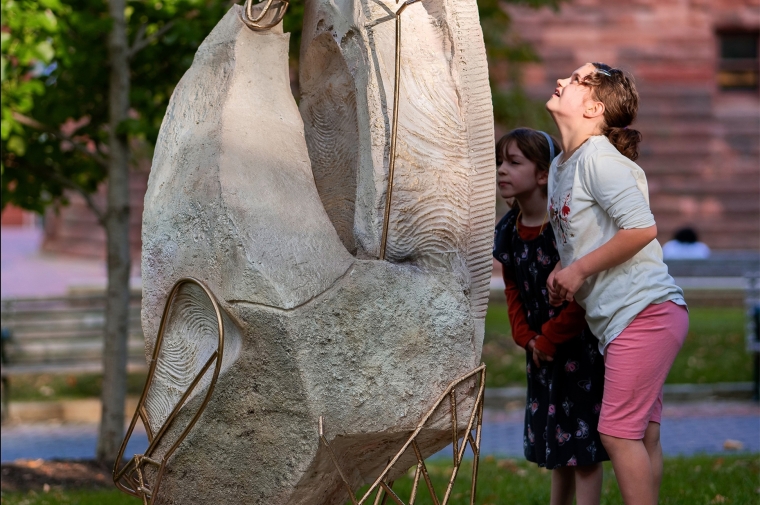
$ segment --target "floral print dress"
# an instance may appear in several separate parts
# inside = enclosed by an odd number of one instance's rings
[[[526,459],[548,469],[566,466],[583,466],[610,459],[601,443],[597,429],[601,406],[604,381],[604,361],[598,350],[598,341],[585,326],[578,336],[557,345],[553,362],[542,362],[538,369],[533,362],[531,352],[526,350],[527,396],[523,444]],[[533,332],[540,334],[544,323],[559,314],[567,306],[555,307],[549,304],[546,282],[559,259],[551,226],[545,226],[536,239],[526,241],[521,238],[517,228],[518,212],[514,208],[496,226],[494,256],[503,266],[506,279],[512,279],[517,286],[528,325]]]

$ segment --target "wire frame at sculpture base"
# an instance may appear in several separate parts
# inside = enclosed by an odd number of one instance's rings
[[[205,409],[211,397],[222,367],[224,344],[224,323],[223,312],[211,291],[199,280],[192,278],[183,278],[176,283],[170,292],[162,316],[146,382],[135,412],[119,451],[113,470],[113,481],[120,490],[143,500],[144,505],[149,505],[153,503],[157,494],[168,460],[192,429]],[[174,304],[182,287],[192,285],[199,286],[210,302],[215,314],[218,333],[217,346],[171,411],[158,431],[152,432],[145,404],[161,358],[162,346]],[[214,365],[205,395],[197,411],[176,439],[161,456],[155,456],[160,444],[169,430],[174,426],[177,417],[205,376]],[[142,423],[147,433],[149,445],[144,454],[134,455],[125,465],[121,466],[126,448],[139,419]],[[153,482],[149,482],[149,467],[156,473]]]
[[[476,500],[476,489],[481,438],[486,366],[482,365],[452,382],[422,419],[403,445],[361,498],[357,499],[357,492],[352,487],[324,433],[324,419],[319,417],[319,440],[326,448],[354,505],[367,505],[374,495],[373,505],[385,505],[389,498],[398,505],[414,505],[423,480],[434,505],[447,505],[452,495],[453,488],[463,461],[466,447],[470,446],[473,455],[470,488],[470,504],[474,505]],[[442,499],[439,499],[417,442],[418,436],[438,412],[448,408],[452,434],[453,463],[452,472],[448,480]],[[393,489],[394,482],[389,479],[396,465],[405,453],[412,450],[417,461],[414,473],[410,494],[408,501],[404,501]],[[463,434],[458,430],[457,407],[457,386],[467,385],[471,380],[477,380],[477,394]]]

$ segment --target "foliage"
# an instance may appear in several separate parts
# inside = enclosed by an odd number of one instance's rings
[[[110,27],[106,0],[69,0],[65,4],[57,0],[2,0],[3,107],[2,112],[2,206],[10,203],[39,212],[53,202],[61,199],[66,188],[85,194],[92,193],[106,176],[108,93],[107,39]],[[127,7],[128,35],[133,46],[149,41],[132,59],[131,117],[120,126],[135,143],[146,146],[148,151],[137,155],[149,156],[174,86],[189,66],[200,43],[231,5],[229,0],[157,0],[130,2]],[[532,102],[519,86],[519,63],[538,60],[529,45],[509,38],[509,18],[500,0],[481,0],[478,4],[489,59],[493,65],[503,60],[513,63],[510,87],[506,91],[492,82],[496,120],[507,127],[526,124],[551,130],[551,123],[541,104]],[[303,2],[292,2],[284,21],[285,30],[291,32],[290,55],[293,68],[297,68],[303,16]],[[561,0],[510,0],[506,3],[557,8]]]
[[[741,382],[752,380],[752,355],[745,350],[744,332],[745,314],[741,308],[718,308],[690,307],[690,331],[685,343],[676,359],[666,382],[671,384],[696,383]],[[488,367],[487,387],[523,386],[525,382],[525,351],[514,344],[511,335],[506,305],[503,300],[490,303],[486,318],[486,331],[482,358]]]
[[[84,193],[92,193],[106,176],[109,68],[107,46],[111,23],[106,0],[69,0],[57,20],[55,32],[47,34],[48,54],[56,65],[44,82],[38,78],[34,89],[45,92],[13,110],[28,117],[12,123],[14,130],[28,147],[22,150],[14,149],[15,144],[3,143],[2,205],[11,203],[40,212],[50,203],[61,197],[65,188],[72,188]],[[159,0],[154,2],[130,2],[125,12],[132,51],[131,68],[130,118],[120,126],[133,143],[153,145],[173,89],[190,64],[199,45],[229,7],[221,0]],[[5,20],[17,19],[24,6],[11,0],[3,0],[3,57],[6,55],[6,37],[9,48],[19,44],[27,32]],[[38,39],[41,33],[32,26],[30,30]],[[3,128],[7,115],[4,108]]]
[[[13,112],[25,114],[32,109],[35,97],[43,94],[45,90],[45,83],[56,66],[52,61],[54,57],[54,50],[52,40],[59,28],[58,16],[69,11],[57,0],[2,0],[0,7],[2,18],[0,70],[0,77],[2,93],[2,124],[0,132],[4,150],[15,156],[22,156],[26,153],[27,145],[23,126],[14,119]]]

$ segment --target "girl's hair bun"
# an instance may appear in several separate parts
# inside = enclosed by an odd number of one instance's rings
[[[605,105],[603,133],[620,153],[634,161],[638,158],[638,144],[642,139],[641,133],[629,127],[635,120],[638,112],[639,96],[632,76],[619,69],[613,68],[603,63],[592,63],[597,70],[585,77],[582,83],[591,88],[596,99],[600,101]]]
[[[607,136],[611,144],[613,144],[619,152],[633,161],[637,160],[639,156],[638,145],[642,140],[642,134],[637,130],[626,127],[606,127],[604,133]]]

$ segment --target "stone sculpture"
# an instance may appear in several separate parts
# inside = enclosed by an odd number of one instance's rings
[[[191,67],[176,88],[159,134],[143,214],[143,327],[150,356],[167,296],[177,279],[190,276],[201,280],[216,295],[228,324],[223,366],[208,407],[168,463],[155,503],[339,504],[348,497],[317,433],[318,418],[324,416],[326,437],[355,486],[373,480],[449,382],[476,367],[480,360],[490,272],[495,168],[491,104],[485,54],[475,0],[425,0],[406,9],[403,29],[397,158],[385,261],[379,261],[388,178],[395,47],[394,2],[312,0],[306,3],[301,61],[301,112],[290,92],[287,53],[289,39],[280,24],[267,31],[251,31],[241,20],[242,7],[234,6],[202,44]],[[155,375],[145,412],[154,430],[160,426],[210,352],[212,325],[198,294],[189,289],[178,297],[161,351],[164,371]],[[441,419],[420,433],[420,448],[426,457],[451,441]],[[166,437],[176,437],[204,395],[194,393]],[[472,390],[458,400],[463,413],[472,406]],[[408,457],[397,465],[403,473],[412,462]]]

